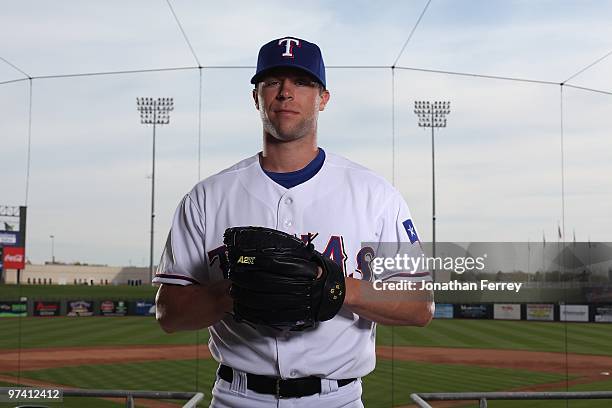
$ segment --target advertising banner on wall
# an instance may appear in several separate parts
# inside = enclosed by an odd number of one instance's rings
[[[100,303],[100,315],[105,316],[123,316],[127,315],[127,303],[124,301],[116,301],[108,300]]]
[[[605,305],[593,305],[594,311],[594,321],[597,322],[611,322],[612,324],[612,304],[609,304]]]
[[[67,316],[74,317],[85,317],[93,315],[93,301],[77,300],[72,300],[67,302]]]
[[[526,316],[527,320],[542,321],[554,321],[554,304],[527,304],[526,309]]]
[[[494,304],[494,319],[499,320],[521,320],[521,304]]]
[[[145,316],[154,316],[155,314],[155,305],[153,301],[138,301],[136,302],[135,303],[135,313],[136,315]]]
[[[27,317],[27,302],[0,302],[0,317]]]
[[[25,248],[21,247],[10,247],[8,246],[3,248],[3,269],[25,269]]]
[[[453,308],[453,304],[437,304],[435,305],[435,309],[434,318],[437,319],[451,319],[454,317]]]
[[[589,309],[588,305],[560,305],[560,320],[562,321],[585,322],[589,322]]]
[[[13,246],[17,245],[18,239],[18,232],[10,231],[3,231],[1,232],[0,233],[0,245],[5,246]]]
[[[60,301],[35,301],[34,306],[33,315],[43,317],[56,316],[60,315]]]
[[[487,304],[461,304],[456,305],[455,316],[457,318],[484,319],[488,319],[492,317],[491,309],[491,305]]]

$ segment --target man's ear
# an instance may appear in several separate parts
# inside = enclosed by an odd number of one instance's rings
[[[322,94],[321,95],[321,99],[319,105],[319,111],[323,111],[329,101],[330,97],[330,93],[328,90],[324,90]]]
[[[259,110],[258,94],[257,90],[257,86],[256,84],[256,88],[253,89],[252,94],[256,109]]]

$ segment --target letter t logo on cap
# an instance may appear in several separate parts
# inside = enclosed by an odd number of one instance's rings
[[[286,42],[285,47],[285,52],[281,55],[284,57],[289,57],[293,58],[294,57],[293,52],[293,43],[299,47],[301,45],[300,44],[299,40],[292,38],[284,38],[279,40],[279,45],[283,45],[283,42]]]

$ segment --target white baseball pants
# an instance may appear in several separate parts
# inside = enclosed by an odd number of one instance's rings
[[[364,408],[361,398],[362,391],[361,378],[342,387],[338,387],[336,380],[322,379],[322,393],[299,398],[285,398],[277,399],[274,395],[258,393],[247,389],[245,383],[234,382],[230,383],[218,377],[212,391],[212,399],[210,408],[310,408],[314,407],[329,408]]]

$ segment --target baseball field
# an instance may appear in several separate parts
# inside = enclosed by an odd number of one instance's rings
[[[426,328],[379,327],[377,334],[377,369],[363,380],[364,390],[363,399],[366,407],[409,406],[409,393],[418,392],[490,391],[612,390],[612,324],[467,320],[435,320]],[[152,317],[100,317],[0,318],[0,386],[12,385],[55,386],[101,389],[134,389],[147,390],[202,391],[207,396],[203,407],[208,404],[216,367],[207,349],[208,334],[206,330],[168,335],[162,332]],[[152,297],[152,288],[38,287],[20,288],[19,296],[39,296],[49,299],[71,298],[77,294],[91,299],[112,297],[121,299]],[[517,402],[490,402],[490,407],[609,407],[612,401],[571,401]],[[126,405],[122,400],[66,398],[63,403],[48,406],[81,407],[117,407]],[[176,407],[180,402],[136,400],[139,407]],[[476,403],[437,404],[433,406],[476,407]],[[8,291],[17,289],[6,286],[0,288],[0,298],[6,298]],[[10,407],[16,404],[0,403],[0,407]]]

